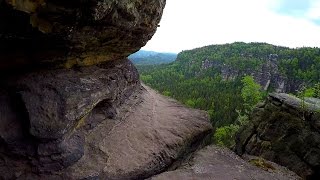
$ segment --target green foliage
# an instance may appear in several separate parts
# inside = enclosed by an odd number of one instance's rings
[[[210,109],[207,111],[208,113],[211,120],[214,116],[214,110],[212,109]]]
[[[185,103],[188,107],[190,107],[194,108],[196,104],[195,103],[192,99],[188,99]]]
[[[176,62],[171,64],[154,66],[138,66],[138,70],[140,71],[141,80],[148,85],[160,92],[170,92],[170,94],[166,94],[189,106],[192,107],[208,111],[212,122],[216,126],[220,126],[227,125],[233,122],[237,117],[236,109],[242,109],[243,102],[241,96],[241,80],[239,77],[233,81],[224,81],[218,74],[213,77],[209,77],[205,75],[197,77],[193,76],[188,77],[184,74],[183,69],[178,62]]]
[[[215,144],[222,146],[228,147],[230,148],[234,146],[235,144],[235,135],[238,131],[240,127],[241,126],[232,124],[227,126],[226,126],[216,129],[216,131],[214,135],[214,140]]]
[[[240,128],[248,123],[249,123],[249,118],[247,113],[243,114],[242,114],[240,110],[236,110],[236,111],[238,114],[237,120],[234,123],[227,126],[221,127],[216,130],[214,134],[214,141],[217,145],[224,146],[230,148],[232,148],[235,144],[235,136],[237,132],[238,132]]]
[[[140,50],[140,51],[137,52],[133,54],[128,57],[134,64],[139,65],[148,65],[163,64],[172,62],[176,59],[177,55],[178,54],[170,53],[159,53],[157,52]]]
[[[315,93],[314,88],[308,88],[306,89],[305,89],[304,93],[304,97],[314,97]]]
[[[150,75],[141,75],[140,77],[143,82],[148,83],[152,81],[152,76]]]
[[[171,93],[168,91],[164,91],[161,93],[165,96],[171,96]]]
[[[298,97],[303,100],[307,97],[313,97],[314,95],[314,89],[312,88],[306,88],[304,85],[297,93],[297,97]]]
[[[141,65],[137,66],[143,82],[166,95],[174,98],[190,107],[206,110],[209,113],[211,121],[214,127],[223,127],[232,124],[240,125],[248,120],[248,114],[255,104],[264,98],[268,93],[263,91],[254,81],[251,76],[242,77],[260,69],[265,62],[273,54],[277,54],[277,59],[273,60],[278,64],[278,68],[291,84],[298,87],[292,87],[292,91],[286,93],[295,93],[295,91],[302,83],[309,87],[313,87],[320,79],[320,50],[317,48],[305,48],[293,49],[271,45],[264,43],[244,43],[238,42],[230,44],[208,46],[182,52],[178,54],[176,61],[168,64],[154,65]],[[228,77],[222,76],[221,68],[236,70],[232,77]],[[320,96],[320,85],[313,88],[315,98]],[[309,95],[313,92],[308,90],[306,94]],[[208,62],[207,66],[204,62]]]
[[[237,110],[235,111],[238,113],[238,117],[236,122],[234,123],[241,125],[239,126],[243,126],[247,124],[248,122],[249,124],[249,115],[246,113],[243,114],[241,111]]]
[[[253,77],[251,76],[246,76],[240,81],[243,83],[243,87],[241,90],[241,97],[243,98],[244,102],[245,110],[248,112],[250,112],[256,104],[262,100],[262,94],[260,90],[261,88],[261,86],[255,82]]]
[[[319,83],[315,84],[315,85],[313,89],[313,97],[318,98],[320,98],[320,83]]]

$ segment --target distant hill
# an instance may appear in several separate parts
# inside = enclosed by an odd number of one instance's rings
[[[176,59],[177,55],[178,54],[170,53],[162,53],[151,51],[150,51],[141,50],[129,56],[129,58],[134,64],[139,65],[149,65],[164,64],[172,62]]]
[[[232,123],[237,119],[238,115],[237,110],[244,110],[244,103],[241,96],[242,80],[245,76],[252,76],[264,92],[276,92],[295,93],[302,90],[304,87],[309,88],[320,82],[320,49],[307,47],[294,49],[263,43],[247,43],[237,42],[237,43],[218,45],[213,45],[181,52],[173,63],[167,64],[147,66],[138,66],[142,80],[151,87],[166,95],[170,96],[191,107],[202,109],[211,112],[211,119],[217,127]]]

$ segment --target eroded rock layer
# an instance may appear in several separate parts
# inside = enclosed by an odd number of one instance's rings
[[[165,0],[85,0],[70,0],[66,1],[62,0],[0,0],[0,70],[16,68],[26,68],[26,65],[33,68],[40,66],[48,68],[69,68],[75,66],[87,66],[111,60],[121,59],[140,49],[152,36],[155,32],[162,15],[162,11],[165,5]]]
[[[251,116],[250,121],[251,123],[238,132],[236,143],[236,152],[240,155],[245,153],[260,156],[287,167],[299,175],[304,178],[316,179],[320,179],[320,103],[320,99],[311,98],[307,98],[303,100],[287,94],[270,94],[268,100],[263,104],[258,105]]]
[[[140,88],[140,83],[138,78],[138,74],[135,68],[127,59],[114,61],[96,66],[85,67],[69,70],[60,69],[41,72],[41,71],[16,77],[7,79],[7,82],[2,82],[3,86],[0,92],[0,111],[1,115],[0,124],[0,141],[1,145],[0,160],[0,174],[4,179],[13,178],[18,175],[24,177],[25,173],[33,173],[37,174],[46,173],[50,173],[61,170],[77,162],[84,154],[84,149],[86,141],[83,126],[89,126],[93,128],[103,121],[109,119],[114,119],[117,115],[117,109],[135,92]],[[99,118],[95,119],[91,122],[85,121],[91,113],[98,111]]]
[[[206,136],[211,134],[212,128],[206,113],[202,111],[187,108],[174,101],[160,95],[147,87],[142,88],[139,83],[135,68],[127,60],[112,62],[99,66],[81,68],[76,71],[67,71],[75,74],[72,79],[74,81],[82,79],[82,83],[78,81],[79,88],[72,91],[77,92],[85,91],[82,97],[95,97],[103,89],[106,94],[101,95],[98,102],[86,101],[76,108],[68,110],[67,106],[77,102],[77,98],[71,100],[67,98],[72,96],[63,96],[63,92],[69,93],[67,87],[54,91],[62,87],[62,85],[49,86],[56,82],[51,79],[44,79],[23,85],[24,89],[20,89],[16,92],[20,98],[21,108],[20,115],[11,103],[18,101],[11,99],[10,93],[0,99],[1,106],[0,111],[2,115],[1,124],[0,178],[7,179],[25,178],[38,179],[50,178],[55,179],[129,179],[146,178],[164,171],[176,161],[200,146]],[[58,111],[53,107],[47,107],[42,119],[38,119],[33,124],[32,117],[33,109],[40,109],[44,104],[48,105],[53,103],[42,103],[33,99],[24,98],[22,94],[26,92],[37,94],[32,87],[43,88],[44,93],[48,87],[54,92],[59,92],[56,97],[63,97],[64,103],[59,104],[64,111]],[[87,112],[82,116],[74,116],[75,120],[64,118],[66,112],[77,114],[81,112]],[[46,116],[62,118],[46,120]],[[96,70],[94,76],[90,72],[92,68]],[[65,71],[61,71],[61,75],[66,77]],[[108,74],[100,73],[100,71],[108,71]],[[93,88],[92,84],[96,84],[99,88]],[[86,105],[89,110],[82,111]],[[26,102],[33,104],[27,107]],[[50,95],[43,99],[51,99]],[[61,70],[54,70],[56,74]]]
[[[6,0],[0,0],[0,179],[133,179],[149,177],[165,170],[178,159],[197,148],[206,136],[211,133],[212,127],[205,112],[186,108],[174,101],[161,96],[148,88],[142,88],[136,68],[127,60],[127,56],[140,49],[150,39],[157,29],[166,0]]]

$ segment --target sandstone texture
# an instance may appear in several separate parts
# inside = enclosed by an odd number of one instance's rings
[[[46,99],[49,103],[43,103],[33,99],[25,98],[22,94],[20,103],[25,105],[26,111],[19,116],[15,116],[15,107],[7,105],[12,102],[8,96],[1,97],[1,104],[8,103],[0,107],[1,117],[1,126],[0,179],[23,179],[27,178],[36,179],[136,179],[146,178],[164,171],[179,159],[200,147],[206,136],[211,135],[212,127],[205,112],[184,107],[175,101],[162,96],[149,88],[140,86],[137,77],[128,72],[135,70],[130,62],[126,60],[123,62],[119,61],[111,62],[103,66],[96,66],[80,68],[79,72],[67,71],[74,74],[75,79],[85,79],[82,83],[78,82],[79,88],[73,92],[83,92],[81,106],[67,110],[75,101],[78,105],[77,97],[69,101],[63,93],[68,94],[68,88],[61,85],[49,86],[49,82],[56,83],[52,78],[45,86],[43,81],[28,81],[30,86],[23,85],[31,95],[26,97],[32,97],[37,95],[36,87],[43,87],[42,92],[48,92],[45,88],[49,87],[54,92],[60,92],[60,94],[48,93]],[[52,104],[49,94],[55,97],[64,97],[64,103],[57,101],[64,111],[60,111],[52,107],[45,107],[46,112],[36,111],[43,106]],[[96,97],[97,93],[101,99],[97,101],[87,101],[85,97]],[[28,118],[28,111],[30,121],[28,126],[23,125]],[[109,73],[101,75],[99,71],[108,71]],[[68,119],[68,114],[73,114],[73,119]],[[96,84],[95,88],[90,86],[94,81]],[[37,116],[29,112],[39,112]],[[54,91],[60,88],[67,91]],[[66,77],[65,71],[61,71],[62,75]],[[56,75],[61,70],[54,70]],[[66,118],[54,119],[58,116]],[[19,93],[24,94],[22,88]],[[90,72],[92,67],[95,73]],[[100,89],[105,89],[102,94]],[[41,77],[38,73],[36,77]],[[109,94],[114,94],[110,98]],[[101,82],[109,82],[105,84]]]
[[[0,0],[0,70],[34,68],[69,68],[75,66],[87,66],[111,60],[122,59],[135,52],[145,45],[155,32],[161,18],[163,9],[165,5],[165,0],[72,0]]]
[[[179,179],[188,180],[204,179],[229,180],[246,180],[250,179],[259,180],[297,180],[301,178],[291,171],[270,162],[266,162],[269,164],[268,169],[264,170],[249,163],[238,156],[235,153],[228,149],[219,147],[212,145],[214,146],[209,146],[195,153],[185,165],[177,169],[177,170],[165,172],[151,178],[153,180],[181,180]]]
[[[0,0],[0,179],[137,179],[146,178],[164,171],[185,155],[197,149],[212,132],[212,127],[205,112],[187,108],[174,101],[161,96],[149,88],[141,86],[137,70],[126,57],[143,47],[156,31],[166,2],[165,0],[83,0]]]
[[[236,139],[236,151],[238,155],[249,154],[259,156],[289,168],[305,179],[320,179],[320,112],[319,99],[311,98],[300,99],[287,94],[279,93],[281,94],[270,94],[266,102],[257,106],[252,114],[250,118],[250,124],[240,130]]]
[[[151,89],[141,84],[137,70],[126,57],[143,47],[157,30],[166,0],[0,0],[0,179],[46,179],[50,180],[69,179],[145,179],[165,171],[175,169],[185,158],[204,145],[206,141],[212,134],[212,127],[205,112],[187,108],[173,100],[160,95]],[[274,178],[285,179],[291,176],[276,173],[264,172],[250,165],[229,151],[214,146],[205,149],[196,154],[194,160],[195,164],[184,170],[188,174],[181,174],[179,169],[173,172],[176,177],[201,177],[197,172],[218,171],[213,164],[223,167],[221,172],[217,172],[217,176],[205,175],[203,177],[229,178],[222,172],[231,171],[231,177],[247,178],[252,177],[270,179]],[[309,127],[311,133],[303,131],[297,148],[304,146],[311,148],[296,156],[303,159],[302,166],[312,174],[319,169],[318,142],[319,122],[316,114],[299,114],[306,118],[299,125]],[[154,178],[167,177],[166,173]],[[300,140],[311,141],[308,145]],[[309,99],[309,104],[317,100]],[[284,99],[277,107],[282,106]],[[198,168],[193,172],[192,167]],[[247,142],[239,148],[245,147]],[[169,178],[172,172],[168,172]]]
[[[138,74],[135,68],[127,59],[124,60],[112,61],[103,65],[79,68],[80,69],[66,70],[62,69],[31,73],[15,79],[9,78],[1,90],[0,101],[1,106],[0,109],[1,116],[0,123],[0,137],[1,149],[0,158],[3,162],[0,167],[0,176],[16,172],[7,170],[16,167],[21,169],[18,174],[22,174],[26,171],[32,171],[37,174],[38,173],[52,172],[63,169],[78,161],[84,155],[84,146],[86,141],[82,127],[86,125],[86,120],[91,112],[101,109],[101,117],[93,123],[96,125],[103,120],[115,118],[117,112],[117,108],[124,103],[126,99],[140,87],[140,83],[138,79]],[[18,165],[12,165],[14,161]]]

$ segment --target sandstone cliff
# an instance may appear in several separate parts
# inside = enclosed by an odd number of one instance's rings
[[[141,179],[150,177],[170,169],[174,169],[185,156],[196,150],[204,144],[204,140],[212,134],[212,127],[205,112],[187,108],[173,100],[162,96],[145,86],[141,86],[136,68],[125,57],[141,48],[155,32],[161,17],[166,0],[88,0],[84,1],[76,0],[0,0],[0,164],[0,179]],[[237,164],[250,168],[244,175],[236,173],[235,176],[248,177],[252,174],[262,173],[259,177],[274,177],[269,173],[265,173],[250,166],[240,159],[230,163],[230,158],[225,161],[212,161],[232,167]],[[218,159],[224,153],[216,153]],[[236,156],[229,151],[231,158]]]
[[[166,0],[134,0],[114,1],[90,0],[86,1],[34,0],[0,0],[0,71],[0,179],[29,178],[33,179],[54,178],[73,179],[94,178],[127,179],[147,177],[164,170],[174,161],[198,144],[211,130],[211,126],[205,113],[187,109],[175,103],[157,96],[142,89],[136,68],[125,58],[146,44],[155,32],[161,17]]]
[[[205,61],[202,61],[201,67],[205,70],[211,68],[215,68],[221,75],[224,80],[233,80],[239,77],[246,75],[252,75],[257,83],[261,86],[263,90],[267,90],[270,88],[274,89],[275,92],[293,92],[299,89],[299,86],[303,83],[298,83],[290,82],[287,77],[280,72],[279,64],[278,59],[278,54],[270,54],[262,59],[256,60],[256,63],[260,61],[262,62],[257,69],[252,68],[248,68],[244,70],[237,67],[233,67],[229,65],[223,63],[215,62],[211,60],[206,59]],[[252,58],[252,55],[246,55],[249,57],[243,56],[249,59]]]
[[[238,132],[236,143],[236,152],[240,155],[245,153],[260,156],[267,159],[287,167],[299,175],[304,178],[316,179],[320,178],[320,112],[319,99],[309,99],[309,98],[302,100],[287,94],[270,94],[268,100],[263,104],[258,105],[251,116],[250,121],[251,123]]]

